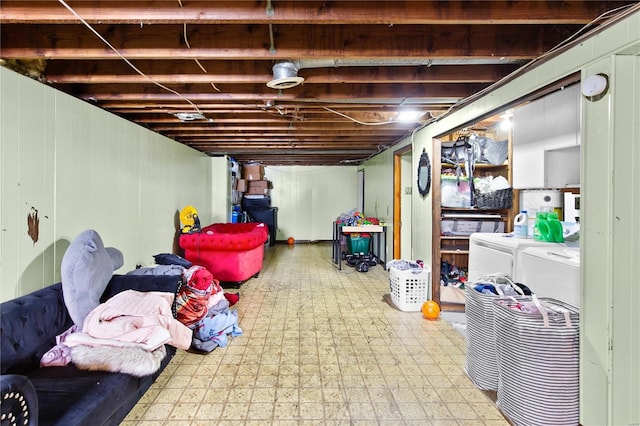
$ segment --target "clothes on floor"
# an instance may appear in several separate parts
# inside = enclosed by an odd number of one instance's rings
[[[194,328],[199,321],[206,316],[209,306],[209,300],[212,295],[223,291],[220,286],[219,281],[214,279],[211,273],[205,268],[201,266],[194,266],[185,270],[183,276],[183,285],[178,291],[176,297],[176,313],[178,321],[190,328]]]
[[[228,344],[229,336],[235,337],[242,335],[243,331],[238,324],[238,314],[236,310],[229,310],[229,303],[225,298],[217,304],[210,308],[207,314],[203,319],[199,321],[193,332],[192,347],[203,352],[212,352],[217,346],[224,347]]]

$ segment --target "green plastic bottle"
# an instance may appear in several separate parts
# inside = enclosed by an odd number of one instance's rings
[[[562,223],[559,221],[558,216],[556,212],[551,212],[547,214],[547,219],[550,231],[550,241],[560,243],[564,242],[563,231]]]
[[[539,211],[536,215],[536,220],[534,228],[534,239],[538,241],[543,241],[547,242],[552,241],[550,235],[551,231],[550,230],[548,219],[548,212]]]

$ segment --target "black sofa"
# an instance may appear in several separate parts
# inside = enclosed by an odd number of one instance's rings
[[[157,372],[152,375],[140,377],[119,373],[80,370],[73,365],[40,368],[41,356],[56,344],[56,337],[73,325],[63,299],[62,284],[58,283],[0,304],[0,324],[1,408],[3,419],[15,419],[15,424],[44,425],[116,425],[120,423],[168,364],[177,349],[165,344],[167,353]],[[101,299],[102,302],[122,291],[129,289],[141,291],[167,291],[175,293],[181,283],[180,276],[113,275]]]

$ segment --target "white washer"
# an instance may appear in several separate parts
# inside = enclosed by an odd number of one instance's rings
[[[469,246],[468,281],[473,282],[485,275],[496,273],[507,273],[513,280],[518,276],[517,253],[529,247],[558,247],[559,243],[553,243],[537,241],[532,238],[515,238],[512,233],[474,233],[470,235]]]
[[[554,298],[579,308],[580,304],[580,289],[581,285],[580,270],[580,249],[575,247],[529,247],[520,252],[517,259],[518,269],[516,280],[528,286],[537,296]]]

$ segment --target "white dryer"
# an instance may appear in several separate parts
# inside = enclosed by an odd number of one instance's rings
[[[514,280],[518,275],[517,253],[529,247],[559,247],[558,243],[541,242],[530,238],[515,238],[512,233],[474,233],[470,235],[469,246],[468,278],[469,282],[473,282],[485,275],[497,273],[506,273]]]
[[[580,249],[576,247],[529,247],[520,252],[517,259],[518,267],[516,281],[525,284],[539,297],[550,297],[580,308],[581,279],[580,274]]]

